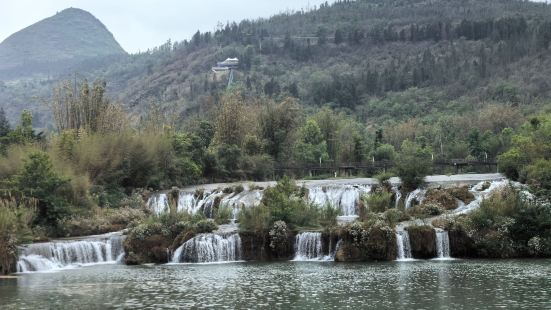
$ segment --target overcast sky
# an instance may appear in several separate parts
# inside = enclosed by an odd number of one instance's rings
[[[218,22],[235,21],[260,17],[267,17],[286,10],[298,10],[319,5],[327,0],[0,0],[0,42],[13,33],[40,20],[53,15],[57,12],[69,7],[81,8],[90,12],[103,22],[113,34],[122,47],[129,52],[145,51],[149,48],[160,45],[170,38],[174,41],[179,41],[190,38],[197,30],[206,31],[215,29]]]

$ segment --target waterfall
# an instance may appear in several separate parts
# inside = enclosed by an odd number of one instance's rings
[[[440,229],[435,229],[436,235],[436,240],[437,258],[440,259],[448,259],[450,258],[449,237],[448,232],[444,230]]]
[[[421,204],[425,197],[426,191],[425,189],[416,189],[408,194],[405,201],[405,209],[408,209],[412,207],[414,199],[417,202]]]
[[[298,261],[320,260],[324,260],[325,258],[322,254],[322,234],[319,232],[303,232],[296,235],[295,240],[295,256],[293,260]]]
[[[405,230],[399,230],[396,232],[397,252],[397,260],[412,260],[411,247],[409,236],[409,233]]]
[[[180,212],[186,212],[193,215],[194,214],[198,211],[197,206],[198,199],[197,198],[194,193],[190,193],[180,192],[179,195],[178,200],[177,211]]]
[[[31,244],[23,247],[17,264],[17,272],[23,272],[46,271],[60,269],[77,266],[104,263],[113,263],[120,262],[124,256],[124,251],[123,244],[124,236],[117,234],[109,234],[107,235],[91,237],[88,239],[64,241],[64,240],[42,243]]]
[[[169,207],[168,198],[166,193],[160,193],[160,194],[150,197],[147,204],[152,212],[157,215],[161,214],[168,211]]]
[[[332,254],[333,260],[336,254],[342,246],[343,242],[343,240],[341,239],[339,239],[336,244],[335,247],[335,249],[333,253]]]
[[[232,220],[237,220],[240,212],[241,208],[248,208],[255,207],[259,205],[263,197],[263,191],[256,189],[252,190],[246,189],[241,192],[222,198],[220,205],[222,207],[228,207],[232,209]]]
[[[237,261],[241,259],[241,240],[238,233],[226,234],[219,234],[207,233],[205,234],[201,234],[189,240],[176,249],[172,258],[172,263],[180,263],[184,262],[189,263],[199,263],[226,262]]]
[[[393,193],[394,191],[395,197],[395,208],[397,209],[399,205],[399,201],[400,201],[402,195],[400,190],[399,190],[398,186],[394,185],[392,188]]]
[[[371,187],[367,185],[341,185],[337,186],[333,185],[331,186],[315,186],[309,187],[308,196],[308,200],[312,203],[321,207],[329,205],[340,210],[343,216],[356,216],[357,214],[356,208],[362,195],[370,192]]]
[[[178,212],[187,212],[190,214],[195,214],[200,211],[209,218],[214,218],[215,201],[219,198],[219,207],[228,207],[232,209],[232,216],[235,221],[238,217],[241,208],[258,206],[261,201],[263,192],[257,189],[253,190],[245,189],[239,193],[231,193],[227,194],[220,190],[216,190],[211,192],[204,192],[198,198],[196,193],[193,193],[181,191],[179,194],[178,204],[177,208]]]
[[[498,191],[511,184],[516,187],[520,187],[519,183],[509,181],[505,179],[506,180],[501,180],[489,182],[487,181],[480,182],[472,187],[469,191],[474,195],[475,199],[468,204],[460,203],[457,208],[452,212],[455,214],[465,214],[470,212],[479,208],[481,203],[483,199],[490,197],[494,192]]]

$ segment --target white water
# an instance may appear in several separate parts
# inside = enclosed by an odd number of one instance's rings
[[[405,230],[399,230],[396,232],[397,252],[397,260],[401,261],[412,260],[411,247],[409,236],[409,233]]]
[[[168,198],[166,193],[160,193],[149,198],[147,205],[154,214],[158,215],[169,211],[169,207]]]
[[[372,186],[366,185],[341,185],[337,186],[317,186],[309,187],[308,200],[312,203],[321,207],[329,205],[340,210],[344,217],[356,216],[357,212],[356,208],[362,195],[370,192]]]
[[[450,259],[449,236],[447,231],[440,229],[435,229],[436,235],[436,243],[437,255],[437,259]]]
[[[413,206],[413,202],[415,201],[419,204],[422,203],[425,197],[426,191],[425,189],[416,189],[408,194],[405,200],[405,209],[409,209]]]
[[[124,236],[117,234],[110,234],[102,236],[94,236],[89,239],[67,241],[63,240],[43,243],[30,244],[22,248],[19,259],[17,263],[17,272],[23,272],[50,271],[68,268],[73,268],[78,266],[107,263],[116,263],[121,261],[124,256],[124,251],[123,244]]]
[[[399,205],[399,202],[401,199],[402,194],[397,185],[393,185],[395,186],[392,186],[392,191],[394,192],[395,196],[395,208],[397,209]]]
[[[172,263],[205,263],[224,262],[239,261],[241,258],[241,240],[239,234],[235,233],[231,234],[217,234],[209,233],[207,234],[201,234],[189,240],[176,249],[172,258]]]
[[[257,189],[253,190],[245,189],[239,193],[225,193],[221,190],[217,190],[210,192],[205,191],[199,196],[195,193],[181,191],[179,194],[178,204],[177,208],[178,212],[186,212],[192,214],[196,214],[197,212],[201,212],[206,216],[210,218],[214,217],[214,209],[216,200],[219,199],[219,207],[228,207],[232,209],[232,219],[236,220],[238,218],[240,210],[243,208],[258,206],[262,198],[263,191]]]
[[[295,240],[295,254],[294,261],[313,261],[330,260],[333,258],[329,256],[324,256],[322,253],[323,249],[322,238],[322,234],[319,232],[303,232],[296,235]]]
[[[521,187],[520,183],[514,182],[513,182],[506,179],[502,180],[489,182],[489,186],[484,189],[488,184],[488,182],[481,182],[473,186],[469,191],[474,195],[475,199],[468,204],[463,203],[459,203],[459,207],[452,212],[455,214],[465,214],[470,212],[479,208],[481,203],[484,199],[488,198],[494,193],[501,190],[510,184],[516,187]]]

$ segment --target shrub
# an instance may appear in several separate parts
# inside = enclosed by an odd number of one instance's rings
[[[475,199],[474,195],[470,192],[468,187],[467,186],[463,186],[461,187],[455,187],[447,189],[445,190],[451,195],[456,198],[462,201],[466,204],[470,203],[471,202]]]
[[[385,172],[380,172],[373,177],[381,184],[381,185],[389,181],[389,179],[393,177],[396,174],[390,171],[383,171]]]
[[[403,188],[407,190],[413,190],[419,187],[424,181],[425,176],[430,172],[431,164],[430,150],[423,148],[408,140],[405,140],[402,144],[401,150],[396,163],[396,171],[402,182]]]
[[[537,190],[541,190],[545,193],[551,194],[551,160],[540,159],[533,164],[528,166],[526,169],[526,183],[530,185]]]
[[[330,205],[326,205],[319,210],[319,222],[320,226],[326,228],[326,229],[337,226],[337,217],[341,215],[342,215],[342,211],[339,209]]]
[[[227,206],[222,206],[218,208],[215,219],[216,224],[225,224],[229,223],[232,217],[233,209]]]
[[[303,227],[311,227],[318,224],[319,210],[317,207],[307,203],[303,199],[305,194],[304,190],[296,185],[295,182],[286,177],[285,177],[276,184],[276,186],[267,188],[264,192],[262,203],[260,207],[264,207],[268,208],[271,215],[271,223],[278,221],[283,221],[293,228],[298,226]]]
[[[282,252],[286,249],[288,245],[288,241],[287,234],[288,232],[286,223],[282,221],[276,221],[273,225],[271,230],[269,231],[270,241],[270,247],[277,253]]]
[[[270,226],[272,216],[269,209],[262,206],[257,206],[259,207],[247,208],[242,209],[239,215],[239,226],[240,230],[245,231],[251,232],[259,234],[264,234]]]
[[[0,200],[0,274],[6,274],[14,271],[17,255],[17,243],[30,241],[32,234],[30,227],[34,215],[32,209],[25,208],[24,206],[19,206],[15,200]]]
[[[386,221],[390,227],[394,227],[396,224],[400,222],[409,220],[410,218],[406,213],[402,211],[395,208],[391,208],[391,209],[386,210],[383,215]]]
[[[240,193],[244,191],[244,187],[240,184],[238,185],[236,185],[233,189],[234,193],[236,194]]]
[[[53,227],[57,226],[59,220],[68,214],[68,206],[66,200],[57,195],[60,188],[66,184],[68,180],[63,179],[53,170],[53,166],[49,157],[45,152],[32,152],[24,162],[23,170],[15,176],[14,185],[15,183],[15,189],[25,197],[33,198],[38,200],[38,205],[39,217],[36,219],[45,223]]]
[[[549,206],[541,203],[527,201],[516,189],[509,187],[497,193],[482,202],[480,208],[467,216],[466,223],[470,235],[474,240],[480,255],[487,257],[506,257],[536,255],[551,254],[545,244],[551,237],[551,210]],[[537,245],[541,252],[535,251]],[[542,242],[536,242],[535,236]]]
[[[394,160],[396,156],[396,152],[395,151],[394,146],[387,144],[382,144],[373,151],[372,155],[376,161],[380,161],[385,160],[392,161]]]
[[[217,226],[214,220],[210,219],[205,219],[196,223],[195,228],[195,232],[199,234],[200,233],[209,233],[217,229]]]
[[[365,203],[370,211],[379,213],[384,212],[391,207],[393,194],[388,192],[383,189],[379,189],[372,193],[364,195],[362,198]]]
[[[498,156],[498,169],[510,179],[514,180],[518,180],[523,164],[526,160],[521,153],[520,149],[516,148],[513,148]]]

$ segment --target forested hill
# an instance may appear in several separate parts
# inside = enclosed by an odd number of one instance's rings
[[[240,58],[241,66],[236,74],[234,86],[246,97],[255,98],[264,96],[277,99],[289,95],[297,98],[308,107],[328,106],[357,116],[359,120],[379,123],[383,121],[402,121],[412,118],[431,118],[435,115],[479,110],[491,104],[520,107],[523,111],[537,110],[550,94],[551,59],[548,50],[551,33],[551,7],[543,3],[513,0],[434,0],[430,1],[408,0],[358,0],[325,4],[312,11],[279,14],[270,18],[226,24],[214,32],[197,33],[188,41],[170,42],[144,53],[132,55],[112,65],[90,72],[79,71],[79,76],[105,79],[112,97],[126,104],[134,111],[141,111],[153,102],[174,106],[185,116],[207,112],[226,89],[226,77],[215,79],[210,69],[218,62],[232,56]],[[0,102],[9,107],[9,116],[16,117],[16,108],[33,102],[31,95],[53,87],[57,80],[27,81],[8,87],[0,85]]]
[[[82,65],[86,62],[95,63],[104,63],[104,58],[125,55],[126,53],[103,24],[89,12],[74,8],[68,8],[55,15],[38,22],[15,33],[0,43],[0,78],[4,79],[25,76],[38,73],[47,74],[56,74],[70,68],[93,68]],[[102,58],[101,62],[98,58]]]
[[[548,80],[551,66],[548,48],[551,37],[551,7],[546,4],[515,0],[433,1],[402,0],[398,1],[343,1],[330,5],[322,5],[318,10],[277,15],[269,19],[229,24],[213,33],[196,33],[189,42],[168,43],[148,53],[133,56],[128,63],[109,68],[103,76],[114,85],[119,98],[133,106],[142,106],[152,100],[178,103],[194,108],[225,89],[225,80],[215,84],[209,68],[227,57],[240,57],[242,64],[236,79],[237,85],[250,95],[280,96],[285,93],[299,98],[307,105],[329,105],[358,113],[366,118],[403,119],[440,111],[471,109],[478,104],[491,101],[525,105],[544,100],[549,94],[551,85]]]

